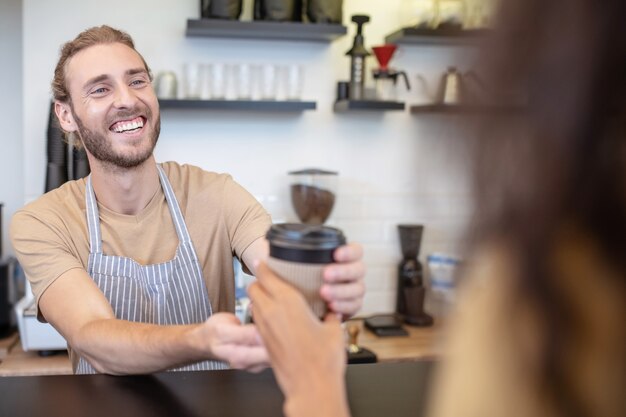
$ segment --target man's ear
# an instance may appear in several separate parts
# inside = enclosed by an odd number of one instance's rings
[[[57,101],[55,101],[54,109],[57,117],[59,121],[60,126],[64,131],[69,132],[74,132],[78,130],[77,124],[73,116],[69,103],[65,103]]]

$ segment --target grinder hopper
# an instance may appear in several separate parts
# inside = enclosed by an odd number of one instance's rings
[[[292,205],[298,217],[302,223],[314,225],[321,225],[327,220],[331,213],[334,206],[337,186],[337,172],[312,168],[289,172],[291,179],[290,189]]]

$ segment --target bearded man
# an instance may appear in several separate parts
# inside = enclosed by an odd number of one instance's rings
[[[253,275],[257,264],[268,256],[268,246],[264,236],[272,221],[261,205],[229,176],[171,162],[157,164],[153,155],[160,131],[159,105],[152,86],[151,71],[128,34],[104,25],[86,30],[62,47],[52,83],[55,113],[64,132],[76,135],[87,154],[92,173],[86,178],[64,184],[15,213],[11,226],[11,238],[18,258],[33,288],[40,320],[49,322],[66,338],[74,373],[138,374],[169,370],[208,370],[229,367],[256,370],[267,366],[267,353],[254,325],[243,325],[234,315],[234,275],[232,260],[235,255]],[[364,290],[361,246],[352,243],[335,251],[336,262],[325,269],[326,282],[320,292],[332,311],[349,317],[361,307]]]

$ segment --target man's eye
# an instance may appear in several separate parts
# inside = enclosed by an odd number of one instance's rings
[[[102,87],[92,90],[91,94],[100,95],[106,93],[107,89],[105,87]]]
[[[146,82],[146,81],[142,79],[137,79],[139,80],[134,80],[130,83],[132,87],[133,86],[141,86],[147,83]]]

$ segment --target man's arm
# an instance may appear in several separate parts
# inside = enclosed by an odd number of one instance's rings
[[[365,273],[365,268],[362,261],[363,253],[362,247],[354,242],[336,249],[333,255],[336,262],[325,267],[323,274],[325,283],[320,290],[320,295],[328,304],[331,310],[345,317],[349,317],[355,314],[361,308],[365,291],[364,277]],[[254,276],[257,263],[265,260],[269,257],[269,245],[268,240],[262,237],[253,242],[242,254],[243,262]]]
[[[61,333],[76,352],[87,360],[99,372],[115,374],[150,373],[193,362],[210,359],[227,361],[234,368],[254,370],[264,367],[267,362],[267,355],[255,328],[249,325],[243,327],[234,315],[227,313],[216,313],[203,323],[190,325],[166,326],[132,322],[116,319],[110,304],[93,281],[83,269],[75,268],[64,273],[50,285],[40,298],[39,307],[46,319]]]

